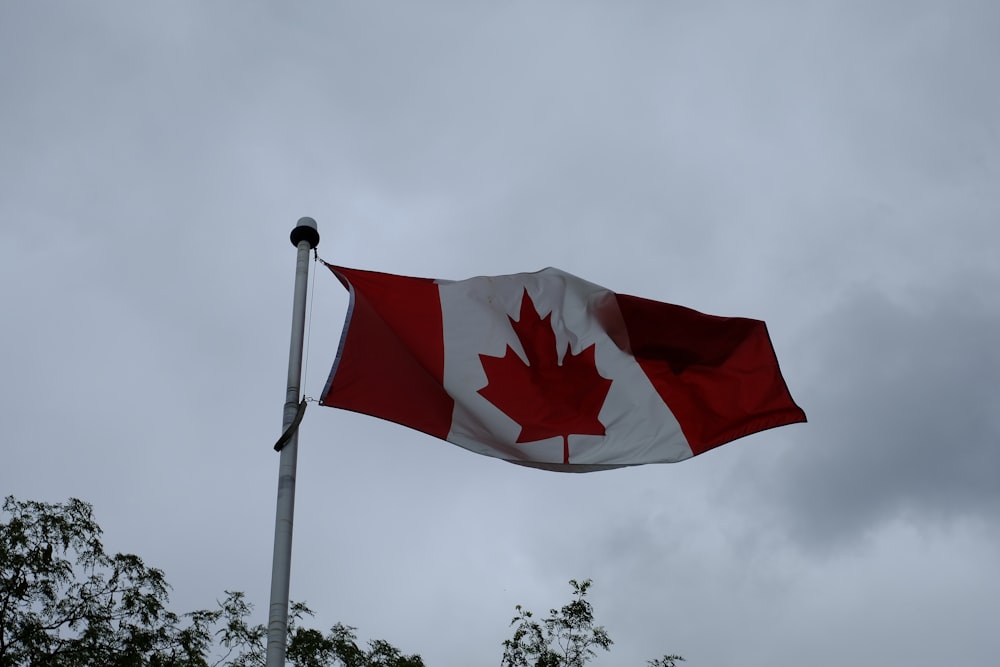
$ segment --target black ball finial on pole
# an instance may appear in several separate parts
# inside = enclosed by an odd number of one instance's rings
[[[290,232],[290,238],[292,245],[297,247],[300,242],[307,241],[311,250],[318,246],[320,238],[316,221],[310,217],[303,217],[298,220],[296,227]]]

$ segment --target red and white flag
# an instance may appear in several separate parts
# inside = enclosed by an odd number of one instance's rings
[[[558,471],[582,472],[653,463],[677,462],[757,431],[807,420],[803,411],[794,403],[782,377],[765,324],[758,320],[709,316],[687,308],[616,293],[551,267],[537,272],[454,281],[407,277],[329,266],[350,292],[350,305],[337,357],[319,403],[393,421],[479,453],[524,465]]]

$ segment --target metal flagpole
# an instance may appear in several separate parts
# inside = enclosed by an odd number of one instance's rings
[[[266,658],[266,667],[283,667],[285,663],[289,601],[289,594],[297,453],[297,417],[301,418],[300,409],[302,353],[305,327],[307,284],[309,265],[309,251],[319,244],[319,235],[316,223],[312,218],[302,217],[290,234],[291,243],[297,248],[297,256],[286,398],[283,415],[283,430],[288,437],[280,452],[279,471]],[[294,430],[287,434],[291,426]]]

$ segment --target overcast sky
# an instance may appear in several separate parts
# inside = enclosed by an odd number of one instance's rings
[[[301,215],[319,221],[322,258],[346,266],[449,279],[559,267],[610,289],[722,314],[766,319],[788,386],[811,421],[751,436],[684,463],[578,475],[541,472],[480,456],[389,423],[313,405],[301,430],[291,596],[316,608],[320,627],[343,621],[442,667],[497,666],[515,603],[541,612],[568,601],[570,578],[593,578],[592,602],[616,645],[594,665],[639,665],[666,652],[682,653],[692,667],[995,666],[1000,644],[1000,252],[1000,2],[982,1],[595,2],[37,2],[11,0],[0,4],[0,412],[3,428],[0,494],[57,502],[75,496],[93,503],[109,549],[136,553],[167,573],[177,611],[210,606],[228,589],[245,590],[266,622],[280,431],[295,255],[287,234]],[[331,273],[315,272],[305,388],[318,397],[335,354],[348,299]]]

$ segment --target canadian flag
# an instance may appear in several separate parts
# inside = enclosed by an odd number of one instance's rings
[[[681,461],[751,433],[807,420],[785,386],[764,321],[706,315],[683,307],[620,294],[554,268],[527,273],[453,281],[408,277],[327,265],[350,292],[350,304],[337,356],[319,403],[390,420],[485,455],[548,470],[582,472],[645,464]]]

